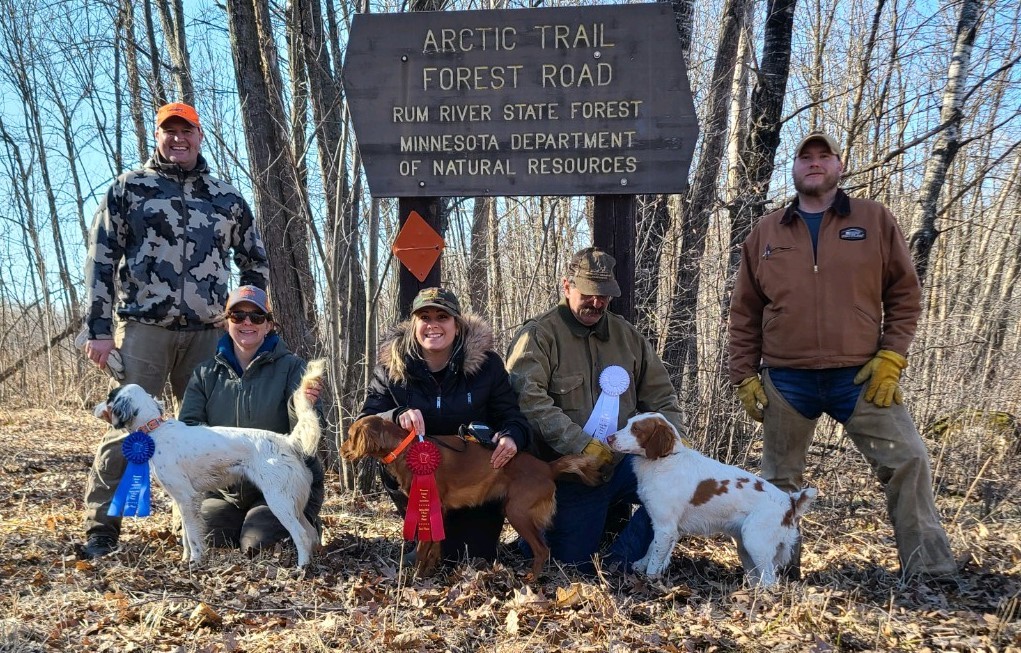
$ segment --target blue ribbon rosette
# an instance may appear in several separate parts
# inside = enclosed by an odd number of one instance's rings
[[[150,515],[151,478],[148,462],[155,452],[155,443],[151,436],[141,431],[136,431],[129,434],[122,443],[122,451],[128,464],[117,488],[108,511],[108,516],[124,516],[145,517]]]

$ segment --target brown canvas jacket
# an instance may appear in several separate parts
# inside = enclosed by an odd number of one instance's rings
[[[840,190],[833,204],[823,217],[815,256],[808,227],[798,214],[797,201],[762,218],[742,246],[742,258],[731,303],[729,379],[735,384],[757,373],[760,366],[808,369],[823,369],[863,365],[881,348],[906,355],[915,333],[920,310],[920,286],[903,233],[889,210],[879,202],[849,197]]]

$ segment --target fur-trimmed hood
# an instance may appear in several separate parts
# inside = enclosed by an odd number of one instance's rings
[[[495,339],[492,328],[485,319],[478,315],[466,312],[461,316],[464,326],[458,334],[448,369],[456,371],[461,369],[466,376],[471,377],[478,373],[486,360],[488,352],[493,350]],[[406,383],[409,378],[409,370],[422,363],[422,359],[416,347],[408,345],[412,319],[410,318],[394,326],[383,338],[378,349],[378,362],[385,370],[389,381],[396,383]]]

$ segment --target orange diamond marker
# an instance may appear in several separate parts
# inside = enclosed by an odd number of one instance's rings
[[[411,211],[408,218],[396,238],[392,246],[392,251],[396,257],[420,282],[424,281],[439,258],[445,246],[445,240],[415,211]]]

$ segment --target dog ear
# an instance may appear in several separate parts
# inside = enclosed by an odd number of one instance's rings
[[[349,427],[347,436],[342,445],[342,453],[350,460],[358,460],[366,455],[365,446],[367,423],[368,417],[353,422]]]
[[[124,388],[123,386],[112,391],[107,403],[110,413],[110,417],[109,421],[114,428],[128,428],[138,413],[138,409],[131,400],[129,392],[123,392]]]
[[[651,420],[653,423],[652,427],[648,432],[648,436],[645,445],[645,451],[647,459],[656,459],[664,457],[673,451],[675,440],[675,435],[671,426],[662,419],[657,417]]]

